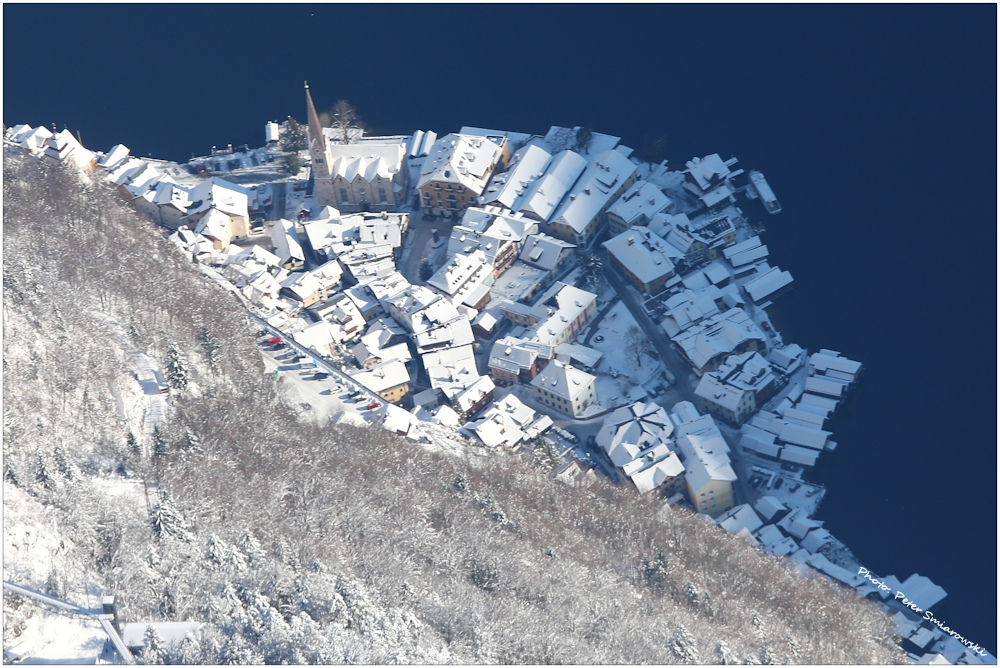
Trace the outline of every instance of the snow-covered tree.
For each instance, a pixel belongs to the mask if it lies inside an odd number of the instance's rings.
[[[172,347],[167,351],[167,365],[166,370],[168,383],[171,388],[181,390],[185,388],[189,381],[189,375],[181,353],[176,348]]]
[[[142,447],[132,431],[129,431],[126,436],[126,448],[128,455],[137,461],[141,459],[142,455]]]
[[[168,454],[168,448],[164,434],[158,425],[156,425],[153,430],[152,441],[152,451],[154,457],[164,457]]]
[[[214,373],[218,373],[219,369],[220,350],[223,346],[208,329],[203,327],[198,337],[200,344],[200,350],[210,370]]]
[[[169,536],[185,542],[190,542],[194,537],[186,520],[176,507],[165,490],[160,490],[159,494],[160,500],[150,511],[151,521],[155,535],[159,538]]]
[[[695,639],[687,630],[683,625],[679,625],[676,634],[668,641],[668,645],[680,659],[687,663],[696,664],[702,663],[695,645]]]
[[[168,654],[164,646],[162,638],[157,630],[150,624],[145,631],[144,644],[140,654],[143,663],[147,665],[161,665],[167,663]]]
[[[39,452],[36,459],[35,472],[36,481],[42,485],[46,489],[54,489],[56,485],[56,478],[51,465],[43,453]]]

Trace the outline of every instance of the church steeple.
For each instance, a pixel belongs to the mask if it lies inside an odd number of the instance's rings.
[[[329,179],[331,175],[332,157],[327,140],[323,133],[321,124],[312,99],[308,83],[305,81],[309,143],[309,149],[313,172],[317,179]]]
[[[309,87],[306,81],[304,85],[306,93],[308,130],[310,141],[310,150],[312,150],[312,143],[323,138],[322,128],[312,99]]]

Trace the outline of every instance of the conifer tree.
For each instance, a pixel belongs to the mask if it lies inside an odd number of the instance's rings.
[[[164,436],[158,424],[154,428],[152,437],[153,449],[153,457],[165,457],[168,453],[168,447]]]
[[[185,388],[189,382],[188,373],[181,354],[177,349],[172,347],[167,351],[167,378],[169,386],[173,389],[181,390]]]
[[[199,335],[200,347],[201,352],[210,370],[214,373],[218,373],[219,369],[219,360],[220,356],[219,351],[222,346],[215,337],[208,329],[203,327]]]
[[[131,430],[127,433],[126,440],[126,448],[129,456],[137,460],[141,459],[142,451],[141,445],[136,438],[133,432]]]
[[[161,665],[167,663],[167,653],[164,647],[162,638],[157,630],[152,625],[148,625],[144,637],[144,645],[141,651],[141,658],[144,664],[149,665]]]
[[[160,501],[150,510],[152,527],[156,536],[161,539],[166,536],[170,536],[185,542],[189,542],[193,539],[193,535],[187,522],[174,504],[165,490],[159,490]]]
[[[55,479],[49,463],[42,453],[39,453],[36,460],[36,465],[35,469],[37,482],[41,484],[46,489],[52,490],[55,486]]]

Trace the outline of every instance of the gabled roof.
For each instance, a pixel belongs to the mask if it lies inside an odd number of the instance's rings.
[[[614,257],[644,284],[652,282],[674,272],[674,266],[666,249],[666,242],[643,226],[635,226],[605,242],[603,244]]]
[[[576,245],[561,240],[543,233],[528,236],[525,240],[519,255],[520,260],[530,265],[551,271],[555,269],[561,255],[566,251],[576,248]]]
[[[556,211],[552,214],[550,220],[570,227],[578,234],[582,233],[586,227],[619,191],[627,180],[635,173],[636,166],[618,151],[608,150],[595,156]]]
[[[662,190],[653,184],[643,180],[634,182],[608,211],[609,214],[614,214],[630,225],[642,219],[648,220],[671,205],[674,201],[664,194]]]

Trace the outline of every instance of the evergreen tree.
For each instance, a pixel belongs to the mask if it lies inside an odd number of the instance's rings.
[[[183,639],[177,651],[176,661],[181,664],[188,665],[194,665],[203,663],[201,646],[199,641],[193,633],[188,633]]]
[[[203,327],[199,335],[201,353],[205,359],[208,366],[213,373],[218,373],[219,369],[220,350],[222,346],[215,337],[208,329]]]
[[[168,453],[168,447],[165,438],[158,424],[154,428],[152,437],[153,449],[153,457],[165,457]]]
[[[76,466],[69,461],[65,454],[65,452],[61,446],[56,446],[54,453],[54,457],[57,469],[65,478],[71,481],[76,481],[80,479],[80,473]]]
[[[455,412],[458,416],[459,424],[467,422],[468,416],[458,399],[457,394],[451,401],[449,405]]]
[[[42,485],[46,489],[53,490],[56,484],[54,476],[50,465],[42,453],[38,453],[35,470],[36,476],[36,481]]]
[[[189,382],[188,373],[181,354],[176,348],[172,347],[167,351],[167,378],[169,386],[173,389],[181,390],[185,388]]]
[[[247,531],[240,540],[239,545],[240,549],[245,556],[249,564],[256,567],[264,562],[266,554],[259,542],[252,532]]]
[[[181,445],[184,450],[196,452],[202,452],[201,442],[196,433],[195,433],[189,429],[185,431],[184,438]]]
[[[190,542],[193,538],[189,525],[175,506],[166,491],[162,490],[159,492],[160,500],[150,511],[151,521],[155,535],[161,539],[165,536],[170,536],[185,542]]]
[[[434,274],[434,269],[426,257],[421,260],[419,268],[419,277],[420,281],[425,282]]]
[[[296,152],[290,152],[285,158],[286,170],[290,175],[295,176],[300,172],[304,165],[304,161],[300,155]]]
[[[161,665],[167,663],[167,652],[163,645],[162,638],[157,630],[150,624],[146,630],[144,640],[144,645],[140,655],[143,663],[147,665]]]
[[[701,662],[695,644],[694,638],[686,629],[683,625],[679,625],[676,635],[668,641],[668,645],[674,652],[679,657],[687,663],[697,664]]]
[[[289,117],[284,123],[280,135],[280,144],[283,150],[287,152],[295,152],[308,149],[308,137],[306,128],[293,118]]]
[[[141,459],[142,453],[142,447],[132,431],[128,431],[126,438],[126,448],[129,456],[133,458],[137,461]]]

